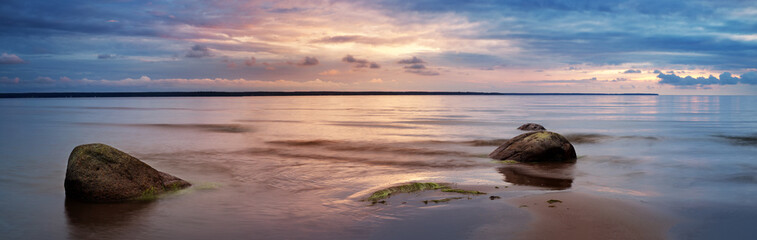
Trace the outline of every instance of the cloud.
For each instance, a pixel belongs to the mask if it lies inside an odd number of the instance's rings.
[[[757,72],[748,72],[743,74],[742,73],[740,83],[746,84],[757,85]]]
[[[371,83],[383,83],[384,81],[380,78],[374,78],[369,81]]]
[[[53,85],[57,83],[57,81],[49,77],[47,77],[39,76],[33,79],[27,80],[23,80],[18,77],[14,78],[10,78],[5,76],[1,77],[0,78],[0,84],[7,85]],[[60,78],[61,82],[66,82],[67,77],[62,77]]]
[[[31,87],[38,87],[42,85],[62,87],[66,87],[71,89],[84,88],[92,90],[123,91],[132,91],[147,88],[151,89],[168,90],[184,89],[187,90],[204,90],[237,91],[241,89],[252,90],[323,90],[334,90],[352,86],[348,84],[318,79],[307,81],[300,81],[282,80],[268,81],[248,79],[241,78],[237,79],[217,78],[176,78],[154,79],[147,76],[142,76],[138,78],[129,78],[114,80],[103,79],[97,80],[83,78],[85,79],[72,80],[62,76],[60,82],[48,77],[38,77],[33,80],[21,80],[17,78],[0,77],[0,84],[7,84],[14,87],[20,87],[24,85]]]
[[[0,77],[0,84],[17,84],[21,81],[20,80],[17,76],[16,78],[11,78],[4,76],[2,77]]]
[[[51,84],[55,83],[55,80],[49,77],[40,77],[42,76],[38,77],[32,81],[31,82],[31,83],[40,84]]]
[[[117,57],[117,55],[113,54],[98,54],[97,57],[97,59],[112,59]]]
[[[247,66],[253,66],[256,62],[256,58],[254,57],[250,57],[250,58],[245,60],[244,63]]]
[[[411,57],[413,58],[399,60],[397,63],[406,65],[403,67],[405,70],[405,72],[412,73],[424,76],[435,76],[440,75],[439,72],[432,70],[428,70],[426,66],[426,62],[421,59],[420,59],[415,56]]]
[[[411,64],[413,65],[408,65],[403,68],[407,69],[426,69],[426,66],[422,64]]]
[[[661,73],[656,77],[660,79],[658,83],[676,86],[697,86],[720,85],[729,85],[742,84],[757,85],[757,72],[748,72],[741,75],[741,77],[732,76],[730,72],[721,73],[718,78],[711,75],[707,78],[703,77],[693,77],[691,76],[681,77],[673,73],[667,74]]]
[[[538,80],[520,81],[520,83],[532,83],[555,84],[589,84],[608,83],[612,83],[627,82],[631,80],[625,78],[605,79],[603,80],[596,77],[586,79],[568,80]]]
[[[265,68],[267,70],[271,71],[276,70],[275,64],[273,63],[263,62],[262,64]]]
[[[397,63],[402,64],[425,64],[426,62],[414,56],[412,58],[399,60]]]
[[[212,55],[209,48],[206,46],[197,44],[193,46],[192,46],[190,50],[185,55],[185,57],[190,58],[196,58],[211,57]]]
[[[584,66],[590,72],[601,66],[628,63],[620,66],[637,66],[642,63],[662,69],[678,68],[682,66],[739,73],[755,70],[757,47],[754,40],[754,14],[743,15],[744,11],[754,11],[754,3],[749,1],[726,1],[721,4],[705,1],[616,0],[611,1],[527,0],[497,1],[409,1],[391,0],[369,1],[188,1],[173,5],[158,0],[148,4],[132,1],[49,1],[5,0],[3,4],[0,42],[1,50],[17,54],[34,63],[34,71],[27,68],[4,69],[3,74],[28,80],[38,76],[87,76],[91,78],[120,79],[131,76],[125,69],[143,69],[143,73],[162,78],[202,77],[217,78],[239,77],[240,71],[223,71],[221,63],[206,64],[202,61],[175,61],[179,58],[207,58],[220,55],[234,56],[238,68],[247,66],[243,76],[257,76],[266,80],[276,80],[283,74],[292,78],[308,76],[332,68],[348,71],[346,66],[296,69],[297,62],[304,56],[331,57],[322,66],[349,52],[368,63],[349,63],[350,67],[366,70],[379,67],[428,75],[448,69],[484,81],[495,76],[479,74],[478,69],[496,69],[505,72],[514,69],[544,69],[556,79],[589,78],[589,74],[560,72],[560,68],[573,65]],[[162,58],[152,62],[126,61],[122,64],[85,64],[69,56],[85,54],[92,62],[97,53],[117,53],[135,60]],[[504,74],[525,80],[538,77],[509,72]],[[743,75],[732,79],[720,77],[719,82],[741,82]],[[264,68],[274,69],[274,65],[262,65],[263,60],[274,64],[281,72],[266,72]],[[257,63],[243,59],[252,55],[262,58]],[[374,72],[363,72],[363,79],[372,79]],[[94,48],[109,52],[91,53]],[[619,67],[611,73],[626,71]],[[425,68],[405,66],[419,64]],[[175,54],[176,59],[164,60]],[[288,59],[291,63],[279,63]]]
[[[352,35],[349,35],[345,36],[341,36],[325,37],[321,39],[313,41],[313,42],[320,43],[337,43],[358,42],[362,42],[366,40],[367,38],[363,36]]]
[[[310,42],[315,43],[339,44],[346,43],[356,43],[372,45],[390,45],[406,43],[415,39],[411,37],[402,37],[386,39],[387,38],[370,37],[359,35],[341,35],[337,36],[326,37],[316,40]]]
[[[231,60],[228,56],[224,56],[221,61],[222,62],[227,64],[227,68],[229,69],[233,69],[237,67],[237,65],[235,61]]]
[[[293,7],[291,8],[273,8],[267,9],[268,12],[275,13],[297,13],[302,12],[306,10],[308,10],[304,8]]]
[[[12,54],[2,53],[2,55],[0,55],[0,64],[21,64],[26,63],[24,60],[17,56],[18,55]]]
[[[341,72],[336,69],[332,69],[330,70],[329,70],[319,73],[319,75],[327,76],[332,75],[336,75],[341,74],[339,73]]]
[[[410,69],[408,69],[404,72],[412,73],[424,76],[435,76],[440,75],[440,73],[436,71],[430,70]]]
[[[653,73],[658,74],[663,73],[661,71],[656,69],[656,70],[653,71]]]
[[[623,72],[625,74],[632,74],[641,73],[641,70],[635,69],[630,69]]]
[[[359,63],[366,64],[367,62],[367,60],[359,60],[355,58],[351,55],[346,55],[346,56],[342,58],[343,63],[344,62],[351,63]]]
[[[317,65],[319,64],[319,60],[317,58],[313,57],[306,56],[305,58],[300,61],[297,65],[302,66],[312,66]]]
[[[348,63],[352,63],[354,68],[367,68],[376,69],[380,68],[380,65],[375,62],[370,62],[366,59],[358,59],[351,55],[347,55],[341,59],[343,60],[341,61]]]

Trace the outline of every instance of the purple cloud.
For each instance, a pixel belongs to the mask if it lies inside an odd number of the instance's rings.
[[[303,66],[312,66],[317,65],[319,64],[319,60],[317,58],[313,57],[306,56],[305,58],[298,63],[298,65]]]
[[[397,62],[397,63],[402,64],[425,64],[426,62],[414,56],[412,58],[408,59],[403,59]]]
[[[208,57],[212,56],[210,49],[206,46],[200,45],[198,44],[191,47],[190,51],[186,53],[185,57],[190,58],[199,58]]]
[[[376,69],[380,68],[380,65],[374,62],[370,62],[366,59],[358,59],[351,55],[347,55],[341,59],[343,62],[350,63],[354,64],[353,67],[358,68],[369,68]]]

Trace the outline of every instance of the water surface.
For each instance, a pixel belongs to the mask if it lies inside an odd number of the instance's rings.
[[[749,238],[757,235],[757,231],[750,227],[757,214],[757,116],[756,97],[746,96],[286,96],[278,97],[14,99],[0,99],[0,232],[12,239],[205,239],[209,238],[260,239],[355,239],[428,238],[453,239],[510,238],[525,227],[529,219],[528,213],[504,202],[508,198],[551,191],[576,191],[614,198],[637,200],[678,219],[668,237],[680,239]],[[192,182],[194,187],[149,203],[85,204],[65,200],[63,185],[67,157],[76,145],[94,142],[108,143],[143,160],[154,167]],[[526,122],[535,122],[571,138],[580,157],[577,163],[565,166],[511,166],[493,162],[485,156],[506,139],[522,133],[515,128]],[[392,197],[386,205],[360,201],[377,189],[414,181],[446,182],[499,195],[503,200],[490,200],[488,195],[466,197],[445,203],[425,204],[421,201],[449,197],[436,191]]]

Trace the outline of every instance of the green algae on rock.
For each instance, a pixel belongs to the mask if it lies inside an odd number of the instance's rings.
[[[365,200],[367,200],[375,202],[379,200],[387,198],[391,195],[397,193],[407,193],[420,191],[427,190],[432,190],[441,189],[447,186],[436,183],[429,182],[427,183],[413,183],[397,186],[392,187],[380,190],[373,193],[370,197]]]
[[[176,191],[190,186],[191,184],[177,177],[158,171],[136,158],[108,145],[96,143],[76,146],[69,157],[64,184],[66,197],[89,202],[114,202],[132,200],[153,200],[160,194],[167,192]]]
[[[443,192],[449,192],[472,195],[486,194],[487,193],[471,190],[455,189],[446,184],[429,182],[423,183],[412,183],[391,187],[374,192],[372,195],[362,201],[370,201],[374,203],[374,204],[383,199],[388,198],[393,194],[402,193],[407,193],[423,191],[428,190],[440,190]]]
[[[441,189],[442,192],[451,192],[463,194],[476,195],[487,194],[487,193],[474,190],[453,189],[449,188],[444,188],[446,189]]]

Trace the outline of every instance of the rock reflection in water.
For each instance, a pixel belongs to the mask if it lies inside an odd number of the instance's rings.
[[[518,185],[534,186],[558,190],[567,189],[571,187],[574,178],[573,174],[575,166],[575,163],[542,163],[528,164],[520,163],[518,164],[511,164],[498,168],[498,171],[505,176],[504,181]]]
[[[129,236],[140,231],[143,227],[144,221],[140,218],[147,213],[155,206],[155,202],[137,202],[115,203],[89,203],[68,199],[65,202],[65,211],[69,228],[69,237],[72,239],[101,239],[112,238],[115,236]]]

